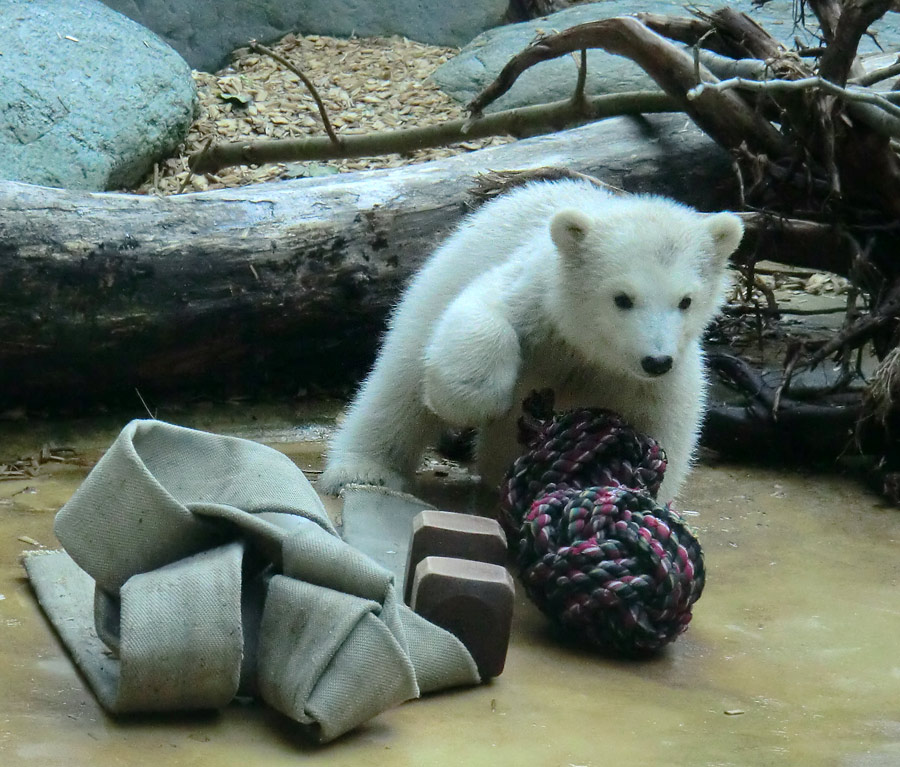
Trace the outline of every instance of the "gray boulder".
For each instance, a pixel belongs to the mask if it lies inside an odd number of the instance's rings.
[[[230,51],[255,38],[263,42],[275,40],[290,32],[345,37],[402,35],[419,42],[458,47],[466,44],[481,32],[505,22],[509,0],[317,0],[145,0],[103,0],[106,4],[153,30],[175,48],[194,68],[214,72],[227,62]]]
[[[98,190],[119,188],[137,183],[157,159],[171,154],[185,138],[195,110],[196,92],[189,66],[156,35],[95,0],[0,0],[0,45],[4,75],[0,83],[0,177],[45,186]]]
[[[455,57],[439,68],[433,75],[434,81],[450,96],[463,103],[468,103],[495,79],[505,64],[539,35],[562,31],[576,25],[605,18],[632,14],[637,11],[687,16],[683,3],[670,0],[649,0],[638,4],[625,0],[600,0],[592,4],[576,6],[541,19],[493,29],[478,36]],[[487,108],[488,112],[563,99],[572,94],[577,74],[577,63],[573,57],[567,56],[540,64],[526,71],[506,94]],[[642,69],[628,59],[594,49],[588,51],[588,73],[586,93],[596,95],[657,87]],[[736,10],[748,13],[775,37],[792,48],[795,36],[805,44],[818,45],[811,31],[795,26],[792,15],[793,3],[788,0],[777,0],[757,9],[749,0],[737,0],[726,4]],[[900,48],[900,27],[895,14],[889,14],[874,26],[879,43],[887,50]],[[871,38],[863,37],[859,51],[864,53],[878,50]],[[696,2],[691,5],[711,11],[726,5],[721,2]],[[809,30],[816,30],[815,17],[807,10]]]

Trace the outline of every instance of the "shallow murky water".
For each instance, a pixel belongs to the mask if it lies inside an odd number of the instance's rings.
[[[141,717],[115,720],[103,714],[41,615],[17,559],[20,550],[54,544],[51,519],[125,421],[112,418],[59,425],[2,424],[3,458],[32,451],[48,440],[76,445],[84,465],[46,464],[35,478],[0,483],[0,765],[10,766],[228,765],[507,765],[543,767],[649,765],[886,767],[900,762],[900,512],[885,507],[849,479],[732,466],[698,467],[689,484],[681,507],[700,512],[691,519],[704,547],[709,578],[689,631],[657,659],[639,662],[610,659],[560,644],[525,597],[518,598],[513,640],[504,674],[488,686],[438,695],[388,711],[358,731],[323,749],[306,743],[293,723],[257,705],[233,705],[220,714]],[[169,420],[261,439],[284,451],[315,477],[328,415],[249,407],[159,414]],[[452,478],[427,480],[421,491],[460,511],[486,498]],[[323,426],[293,430],[305,418]]]

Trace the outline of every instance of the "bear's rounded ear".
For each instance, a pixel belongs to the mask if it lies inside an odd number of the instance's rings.
[[[569,209],[558,212],[550,222],[550,232],[552,241],[560,253],[566,256],[574,256],[578,254],[590,227],[590,220],[586,215],[576,210]]]
[[[728,258],[737,248],[743,236],[744,227],[740,218],[729,212],[722,212],[706,216],[705,224],[713,240],[714,252],[717,261],[724,265]]]

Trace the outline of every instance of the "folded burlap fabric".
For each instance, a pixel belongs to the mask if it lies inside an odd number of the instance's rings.
[[[429,691],[480,682],[472,657],[456,637],[416,615],[398,599],[392,573],[340,539],[306,477],[286,456],[263,445],[152,421],[132,421],[57,515],[54,531],[66,550],[25,557],[25,565],[40,602],[104,707],[113,713],[223,707],[237,694],[254,695],[312,730],[323,742],[338,736],[387,708]]]

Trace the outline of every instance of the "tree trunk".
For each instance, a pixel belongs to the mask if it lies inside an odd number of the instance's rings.
[[[292,393],[310,383],[333,386],[350,383],[372,360],[386,315],[404,283],[438,241],[467,211],[467,195],[480,172],[553,164],[596,175],[627,190],[663,192],[706,209],[728,206],[733,200],[721,190],[732,187],[728,156],[680,115],[639,120],[623,118],[422,165],[163,198],[77,192],[0,181],[0,400],[2,408],[81,407],[97,403],[134,402],[136,387],[148,400],[168,396]]]

